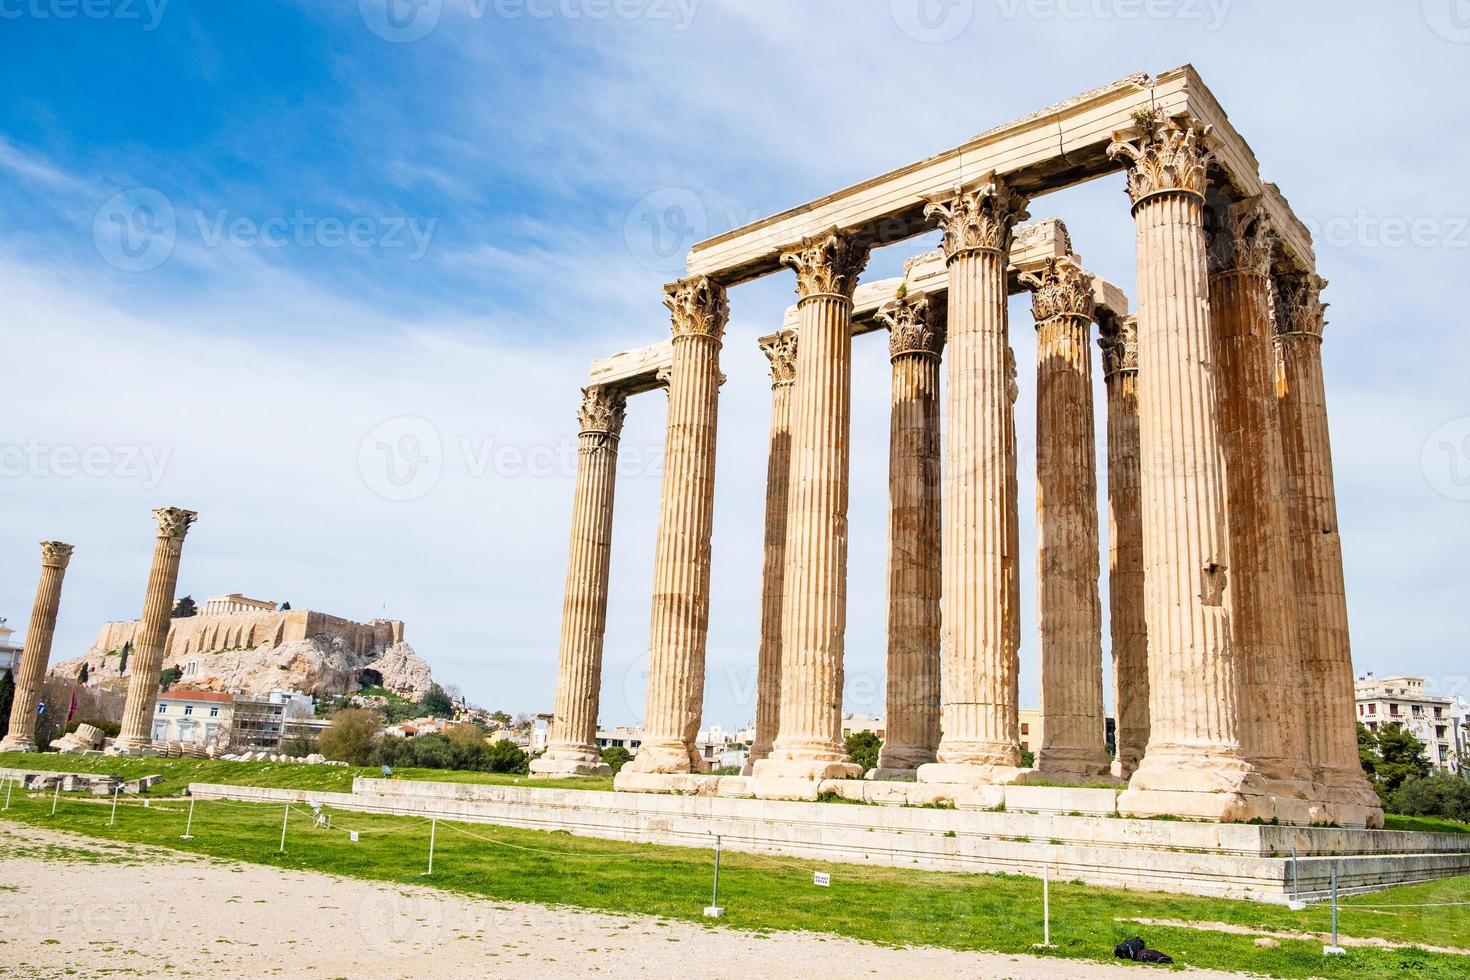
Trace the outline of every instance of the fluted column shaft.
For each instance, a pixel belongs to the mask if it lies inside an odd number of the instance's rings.
[[[1277,382],[1288,495],[1288,520],[1293,546],[1294,583],[1306,692],[1306,740],[1318,787],[1328,800],[1365,808],[1369,826],[1382,826],[1382,813],[1358,763],[1354,709],[1354,682],[1321,350],[1325,318],[1319,292],[1326,282],[1313,275],[1284,275],[1277,280]]]
[[[939,390],[945,311],[924,300],[901,299],[881,314],[889,326],[892,369],[887,648],[885,714],[886,734],[878,759],[878,777],[892,777],[911,773],[921,765],[934,762],[940,736],[941,675],[940,638],[941,609],[940,566],[941,532]]]
[[[1036,764],[1037,770],[1067,776],[1098,776],[1109,770],[1103,701],[1095,429],[1093,415],[1090,331],[1093,309],[1092,278],[1070,263],[1052,260],[1043,274],[1023,279],[1035,292],[1033,307],[1038,323],[1037,453],[1037,506],[1040,543],[1038,566],[1043,737]]]
[[[755,763],[769,756],[779,728],[782,675],[782,616],[791,460],[791,398],[794,385],[798,345],[796,332],[786,332],[762,347],[771,362],[772,400],[765,517],[764,555],[762,577],[761,634],[757,668],[755,734],[745,769],[746,776],[753,773]]]
[[[1148,637],[1144,611],[1144,578],[1140,482],[1137,345],[1135,320],[1128,318],[1111,325],[1102,338],[1108,405],[1107,441],[1108,445],[1109,579],[1110,624],[1116,727],[1116,759],[1112,773],[1127,780],[1141,761],[1149,735]]]
[[[804,242],[781,260],[798,274],[799,353],[791,412],[792,456],[782,619],[782,675],[779,729],[770,757],[756,765],[756,775],[810,779],[861,775],[861,768],[850,763],[841,736],[847,589],[852,292],[868,254],[846,234],[835,231]]]
[[[159,527],[145,599],[145,603],[130,663],[130,676],[120,733],[114,744],[117,750],[137,753],[150,748],[153,717],[159,690],[164,647],[170,625],[183,542],[197,514],[177,508],[166,508],[153,511]]]
[[[1159,811],[1229,819],[1265,816],[1264,784],[1242,757],[1239,741],[1240,674],[1230,641],[1228,591],[1230,580],[1223,451],[1218,422],[1217,350],[1210,314],[1203,209],[1208,154],[1203,143],[1208,133],[1187,125],[1174,129],[1159,121],[1139,146],[1116,142],[1111,149],[1133,159],[1128,181],[1137,225],[1140,444],[1146,610],[1150,649],[1150,739],[1144,758],[1119,803],[1126,813],[1145,814]]]
[[[38,720],[38,704],[48,665],[58,614],[63,579],[74,547],[60,542],[41,542],[42,558],[41,573],[19,665],[14,671],[14,692],[7,736],[0,744],[0,752],[35,752],[35,733]]]
[[[603,763],[596,741],[606,623],[618,450],[627,397],[620,391],[594,387],[584,390],[580,414],[579,453],[561,631],[558,678],[551,739],[545,754],[531,765],[533,774],[606,774],[611,770]]]
[[[704,277],[672,286],[668,302],[673,315],[673,362],[669,385],[669,406],[650,636],[649,678],[643,739],[638,755],[627,768],[634,772],[667,773],[701,771],[705,768],[696,744],[702,709],[710,598],[709,594],[718,401],[721,380],[719,358],[728,309],[723,288]]]
[[[1271,329],[1269,267],[1273,242],[1259,206],[1246,203],[1234,207],[1211,248],[1210,299],[1218,349],[1221,436],[1226,463],[1231,575],[1230,604],[1232,642],[1242,669],[1242,722],[1240,733],[1245,755],[1271,783],[1272,793],[1302,797],[1310,791],[1310,772],[1304,735],[1304,697],[1286,510],[1281,431],[1275,392]]]
[[[1007,264],[1014,223],[1025,216],[1023,201],[992,175],[947,201],[933,203],[928,210],[943,230],[949,282],[946,401],[942,482],[942,682],[943,686],[942,735],[936,763],[920,769],[919,779],[934,782],[981,782],[1020,765],[1016,637],[1009,621],[1014,611],[1012,584],[1017,565],[1011,523],[1014,452],[1007,311]]]

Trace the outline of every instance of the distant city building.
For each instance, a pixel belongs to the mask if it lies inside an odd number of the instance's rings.
[[[296,693],[277,691],[266,697],[255,697],[221,692],[180,690],[160,693],[153,716],[152,739],[156,742],[176,742],[206,746],[213,744],[231,751],[278,751],[289,724],[296,729],[295,734],[319,733],[320,727],[310,723],[315,702],[308,696]]]
[[[841,733],[844,740],[851,735],[858,732],[873,732],[881,740],[886,739],[886,726],[882,719],[869,716],[865,714],[845,713],[843,717]]]
[[[1463,703],[1453,698],[1426,694],[1423,677],[1409,676],[1377,677],[1369,672],[1357,680],[1355,687],[1357,720],[1371,731],[1378,732],[1386,725],[1396,723],[1424,744],[1429,761],[1436,769],[1458,773],[1466,735],[1465,727],[1467,720]]]
[[[6,625],[6,620],[0,620],[0,673],[13,673],[19,663],[22,647],[13,642],[14,631]]]
[[[273,601],[249,598],[239,594],[231,594],[223,596],[211,596],[198,609],[198,615],[213,617],[240,614],[248,614],[266,612],[276,612],[280,605]]]

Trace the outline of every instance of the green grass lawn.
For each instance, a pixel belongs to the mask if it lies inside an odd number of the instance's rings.
[[[1385,814],[1385,830],[1461,833],[1462,834],[1470,833],[1470,824],[1444,818],[1430,817],[1420,817]]]
[[[42,771],[113,774],[129,780],[148,775],[161,775],[165,780],[152,790],[154,795],[182,794],[191,782],[351,793],[354,776],[381,777],[381,770],[376,767],[362,768],[291,763],[237,762],[206,760],[63,755],[55,753],[19,754],[0,754],[0,767]],[[582,777],[550,781],[501,774],[405,768],[393,770],[396,778],[499,785],[535,785],[540,787],[592,790],[612,790],[612,777]]]
[[[439,824],[433,877],[425,877],[430,828],[427,819],[336,811],[333,831],[314,829],[303,807],[289,818],[286,854],[277,854],[283,807],[200,801],[195,812],[192,841],[181,841],[189,805],[179,800],[129,801],[119,807],[116,827],[108,827],[108,803],[63,795],[58,814],[50,817],[51,796],[31,797],[15,796],[5,820],[265,865],[436,887],[485,898],[565,905],[709,924],[700,914],[710,898],[712,855],[709,851],[633,844],[484,825]],[[729,911],[721,925],[764,932],[798,928],[879,942],[1030,954],[1041,937],[1041,882],[1018,876],[922,872],[726,853],[722,862],[720,903]],[[1326,931],[1330,912],[1320,905],[1297,914],[1279,906],[1109,889],[1059,881],[1052,886],[1052,937],[1059,958],[1110,960],[1114,944],[1136,933],[1183,965],[1288,977],[1371,977],[1462,978],[1470,973],[1470,957],[1409,950],[1351,949],[1345,958],[1324,959],[1321,940],[1282,939],[1278,948],[1257,948],[1252,937],[1179,927],[1141,926],[1124,920],[1135,918],[1222,922],[1255,929]],[[1470,947],[1470,903],[1470,888],[1470,877],[1393,889],[1347,900],[1340,923],[1344,935],[1448,947]],[[831,888],[814,887],[813,870],[831,871]],[[360,831],[359,843],[349,841],[348,830]]]

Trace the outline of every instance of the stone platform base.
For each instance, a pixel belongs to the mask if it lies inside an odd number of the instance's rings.
[[[611,767],[604,763],[574,760],[548,759],[543,757],[530,762],[530,778],[547,779],[567,778],[578,776],[607,776],[612,775]]]
[[[612,840],[707,848],[717,833],[727,850],[793,857],[813,861],[813,871],[838,863],[963,872],[1004,872],[1084,881],[1092,884],[1283,903],[1291,899],[1294,874],[1304,898],[1325,894],[1333,866],[1338,867],[1342,891],[1351,892],[1470,873],[1470,835],[1418,833],[1150,820],[1070,815],[1081,793],[1113,793],[1052,787],[1005,787],[1045,812],[964,811],[910,806],[858,806],[742,799],[729,796],[599,792],[526,786],[497,786],[358,778],[351,794],[194,784],[189,792],[198,798],[262,802],[314,799],[329,807],[573,833]]]

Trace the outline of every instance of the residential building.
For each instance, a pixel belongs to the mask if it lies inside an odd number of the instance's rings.
[[[232,728],[236,697],[230,694],[210,691],[161,692],[156,703],[151,736],[154,742],[172,742],[195,743],[203,745],[219,744]]]
[[[1358,679],[1355,686],[1357,720],[1371,731],[1377,732],[1387,725],[1396,723],[1424,744],[1429,761],[1436,769],[1458,773],[1466,718],[1454,698],[1437,696],[1426,692],[1424,677],[1396,676],[1379,678],[1369,673]]]
[[[7,673],[13,673],[18,666],[21,654],[21,646],[13,642],[14,631],[6,625],[6,620],[0,618],[0,674]]]

